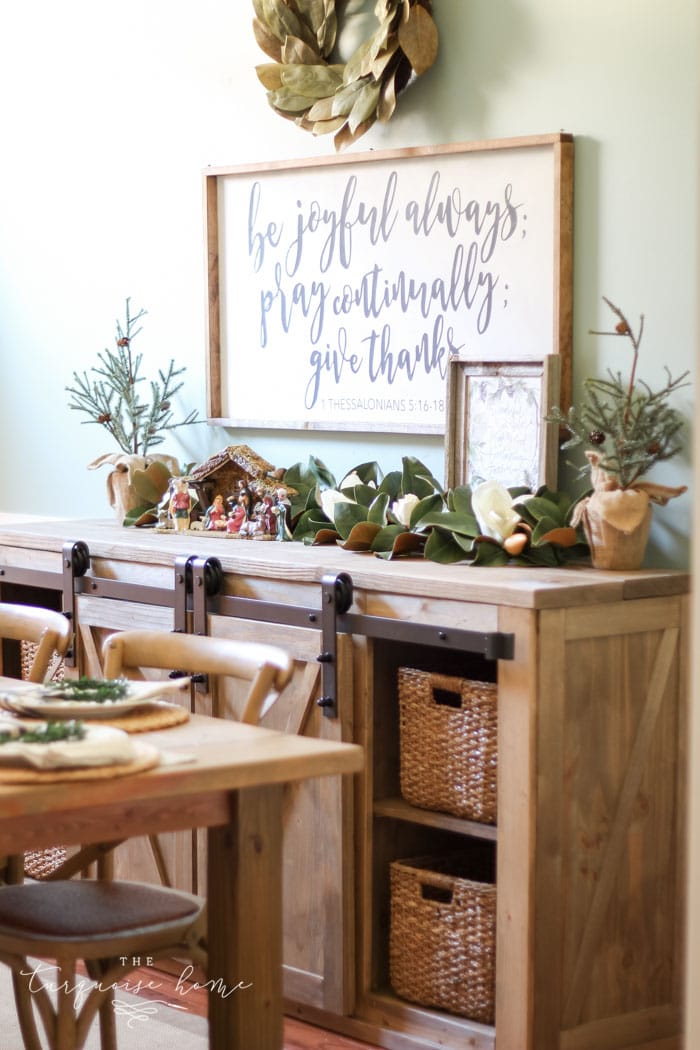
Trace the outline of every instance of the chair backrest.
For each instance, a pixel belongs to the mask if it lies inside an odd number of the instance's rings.
[[[53,610],[33,606],[0,602],[0,638],[33,643],[37,646],[26,677],[31,682],[42,682],[46,676],[52,660],[56,655],[63,656],[68,648],[72,634],[71,622],[61,613]]]
[[[266,644],[220,638],[156,631],[127,630],[108,637],[103,645],[102,652],[104,674],[106,678],[133,677],[136,671],[144,668],[176,670],[190,674],[198,673],[240,679],[250,683],[240,717],[241,722],[255,725],[271,706],[292,675],[293,665],[290,655],[278,647]]]

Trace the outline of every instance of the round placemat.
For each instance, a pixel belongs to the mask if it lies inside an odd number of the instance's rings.
[[[78,767],[42,770],[25,767],[0,766],[0,784],[37,784],[62,781],[106,779],[146,771],[158,765],[160,758],[159,750],[148,743],[134,743],[136,753],[132,762],[100,766]]]
[[[96,720],[82,719],[86,722],[120,729],[129,733],[136,733],[168,728],[181,724],[189,720],[190,714],[186,708],[174,704],[156,708],[144,707],[140,711],[137,707],[121,718]]]

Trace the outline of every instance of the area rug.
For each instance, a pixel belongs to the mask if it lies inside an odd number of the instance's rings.
[[[186,992],[177,1008],[164,1000],[158,1000],[158,987],[151,987],[148,992],[149,998],[135,995],[128,991],[129,981],[127,977],[124,986],[115,989],[114,1001],[117,1029],[117,1044],[120,1050],[208,1050],[208,1027],[205,1019],[196,1015],[188,1009]],[[0,1045],[3,1050],[22,1050],[22,1042],[16,1017],[10,972],[6,966],[0,966]],[[90,1031],[84,1050],[99,1050],[99,1025],[96,1021]],[[151,984],[157,985],[157,971]],[[46,1041],[42,1038],[42,1047],[47,1047]],[[40,1036],[44,1034],[39,1021]]]

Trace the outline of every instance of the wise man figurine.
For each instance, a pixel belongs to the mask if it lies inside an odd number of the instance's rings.
[[[276,540],[281,541],[292,540],[292,534],[288,522],[291,506],[286,488],[281,487],[276,490],[276,501],[273,510],[277,520]]]

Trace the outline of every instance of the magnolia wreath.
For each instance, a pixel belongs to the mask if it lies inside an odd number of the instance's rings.
[[[259,47],[274,61],[256,67],[257,75],[267,91],[269,103],[276,112],[316,135],[333,133],[337,151],[356,140],[378,120],[386,123],[394,113],[398,95],[414,75],[420,75],[432,66],[437,54],[438,34],[432,15],[432,0],[377,0],[375,11],[378,27],[369,39],[360,45],[345,64],[330,62],[338,31],[338,18],[335,0],[252,0],[255,11],[254,30]],[[345,4],[345,16],[352,12],[352,0]]]

